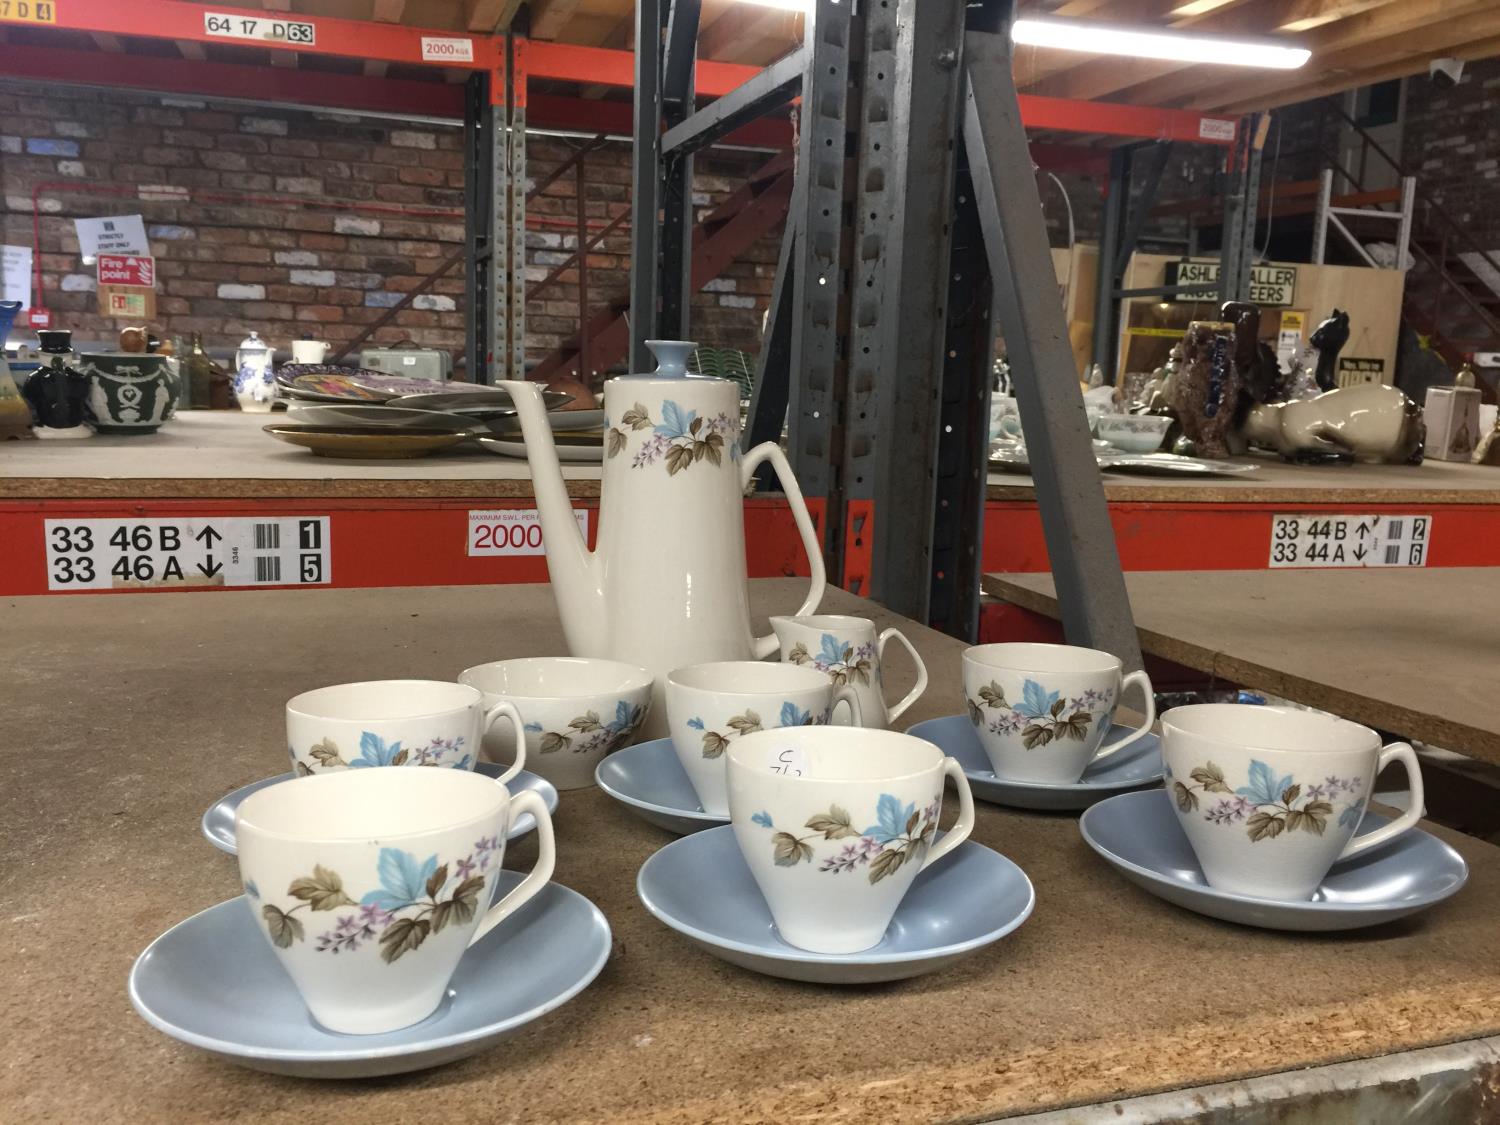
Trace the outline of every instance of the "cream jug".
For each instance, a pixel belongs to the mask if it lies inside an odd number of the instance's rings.
[[[561,472],[539,383],[499,382],[514,398],[530,465],[550,576],[570,654],[612,659],[644,667],[655,676],[654,703],[642,735],[651,739],[666,734],[663,677],[676,667],[717,661],[763,659],[778,651],[774,633],[756,637],[750,622],[742,499],[749,481],[762,463],[770,462],[786,495],[810,562],[811,584],[797,615],[815,612],[825,589],[825,571],[816,531],[784,454],[774,442],[740,453],[739,390],[733,381],[687,375],[685,364],[695,345],[678,341],[648,341],[660,364],[654,374],[620,376],[606,383],[605,454],[595,549],[591,553],[579,529]]]

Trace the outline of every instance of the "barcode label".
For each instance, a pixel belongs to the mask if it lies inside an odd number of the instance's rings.
[[[1398,539],[1402,538],[1404,524],[1402,519],[1388,519],[1385,523],[1385,536],[1391,539]]]
[[[1427,564],[1427,548],[1434,522],[1432,515],[1342,515],[1336,516],[1283,514],[1272,516],[1269,566],[1273,568],[1298,567],[1343,568],[1420,567]]]
[[[1401,550],[1401,545],[1397,543],[1393,543],[1385,546],[1385,552],[1384,561],[1386,565],[1399,565]]]
[[[280,546],[280,525],[275,523],[256,523],[254,527],[254,546],[256,550],[277,550]]]
[[[274,556],[257,556],[253,558],[255,582],[260,583],[279,583],[281,579],[280,557]]]

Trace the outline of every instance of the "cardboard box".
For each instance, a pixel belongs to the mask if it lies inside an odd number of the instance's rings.
[[[1448,461],[1469,461],[1481,435],[1480,422],[1481,391],[1471,387],[1433,387],[1428,390],[1424,412],[1426,427],[1425,457]]]

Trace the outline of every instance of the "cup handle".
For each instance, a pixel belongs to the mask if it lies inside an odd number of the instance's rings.
[[[741,461],[741,490],[745,488],[759,465],[769,461],[786,496],[810,566],[810,587],[804,602],[796,611],[796,616],[815,613],[825,591],[826,574],[821,544],[795,477],[779,445],[774,442],[765,442],[746,452]],[[779,650],[778,640],[774,632],[753,639],[753,651],[755,659],[767,659]]]
[[[877,658],[883,662],[884,658],[884,650],[888,641],[893,638],[899,641],[913,659],[917,672],[917,682],[913,689],[898,703],[887,708],[887,722],[892,723],[914,703],[924,692],[928,684],[928,677],[924,662],[911,642],[897,629],[893,627],[885,630],[879,636],[877,646]]]
[[[545,802],[536,791],[526,790],[512,797],[508,805],[506,834],[522,812],[530,812],[535,819],[538,842],[538,857],[533,867],[520,884],[489,908],[469,941],[470,947],[537,894],[551,879],[555,866],[555,843],[553,827]]]
[[[946,756],[943,760],[943,773],[954,781],[959,796],[960,808],[957,820],[940,841],[930,848],[922,866],[923,871],[969,838],[974,826],[975,810],[969,783],[958,760]]]
[[[832,698],[833,702],[830,708],[830,720],[832,715],[832,711],[841,701],[848,704],[850,711],[852,727],[858,728],[863,726],[862,708],[859,699],[854,691],[847,686],[839,686],[834,689]]]
[[[1410,806],[1400,817],[1375,831],[1360,837],[1352,837],[1338,858],[1342,860],[1379,846],[1415,827],[1424,813],[1425,797],[1423,784],[1415,751],[1407,743],[1394,743],[1383,748],[1378,757],[1375,772],[1376,777],[1390,762],[1400,760],[1407,773],[1411,798]],[[1371,786],[1373,795],[1374,777],[1371,777]]]
[[[1145,718],[1142,725],[1124,737],[1112,743],[1102,746],[1092,759],[1091,763],[1099,760],[1138,740],[1150,731],[1155,722],[1156,714],[1154,698],[1154,691],[1148,676],[1142,669],[1130,673],[1123,678],[1120,695],[1123,699],[1124,689],[1134,683],[1140,684],[1145,700]]]
[[[499,719],[508,718],[514,726],[516,751],[514,763],[496,779],[500,784],[504,784],[515,778],[524,767],[526,752],[526,741],[524,723],[520,714],[513,704],[503,700],[497,703],[486,712],[484,720],[484,732],[488,733]]]

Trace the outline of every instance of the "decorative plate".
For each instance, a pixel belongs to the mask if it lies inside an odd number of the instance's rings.
[[[382,427],[365,428],[286,424],[274,424],[263,427],[264,431],[280,440],[309,449],[318,456],[352,459],[412,459],[468,441],[470,436],[467,432],[444,429],[393,429]]]

